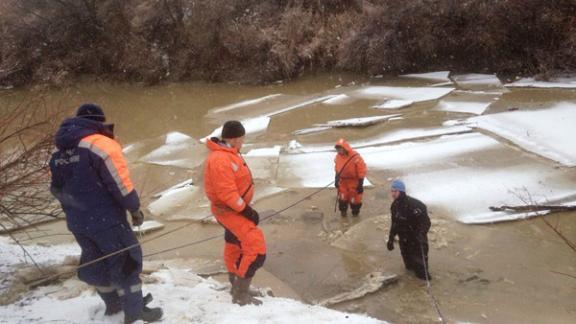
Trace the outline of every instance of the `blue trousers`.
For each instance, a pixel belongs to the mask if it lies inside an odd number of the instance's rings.
[[[143,306],[143,299],[141,287],[141,281],[139,276],[142,270],[142,251],[139,245],[128,250],[79,269],[78,274],[79,279],[95,287],[108,308],[120,303],[126,316],[134,317],[141,313]],[[137,243],[137,239],[128,224],[120,224],[111,228],[95,233],[73,233],[82,250],[80,263],[83,264],[99,258]]]

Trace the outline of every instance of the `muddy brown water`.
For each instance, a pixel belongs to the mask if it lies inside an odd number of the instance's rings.
[[[540,218],[488,225],[463,225],[439,208],[431,208],[433,223],[431,235],[430,266],[433,279],[431,288],[448,322],[511,323],[573,323],[576,319],[576,253]],[[337,309],[362,313],[381,319],[399,323],[425,323],[437,321],[437,316],[426,292],[425,284],[404,270],[397,246],[392,253],[385,249],[389,220],[390,199],[382,186],[392,174],[380,171],[370,174],[377,187],[366,190],[364,207],[359,219],[343,219],[334,213],[335,190],[325,190],[261,225],[267,239],[268,255],[264,268],[295,291],[303,301],[313,303],[359,286],[363,277],[374,270],[401,276],[398,283],[360,299],[332,306]],[[370,80],[352,75],[320,75],[289,83],[258,87],[227,84],[184,83],[147,87],[136,85],[97,83],[80,83],[75,87],[42,93],[48,103],[60,104],[67,114],[72,114],[76,106],[87,101],[101,104],[111,122],[115,122],[118,139],[124,144],[148,140],[176,130],[196,138],[208,135],[221,120],[204,117],[210,109],[276,93],[288,95],[283,99],[265,105],[287,105],[302,98],[337,91],[339,86],[353,86],[367,83],[405,86],[428,85],[434,82],[404,79]],[[303,143],[330,143],[341,137],[353,140],[371,137],[386,131],[408,127],[425,127],[440,126],[444,120],[464,118],[469,114],[432,111],[434,102],[419,103],[403,111],[405,119],[361,129],[343,129],[295,137],[290,132],[329,120],[386,114],[367,108],[368,103],[360,100],[348,105],[338,106],[316,105],[274,117],[266,133],[252,141],[260,145],[285,144],[294,137]],[[146,205],[153,194],[187,178],[200,179],[201,168],[186,169],[133,162],[131,166],[132,175]],[[489,107],[489,112],[505,111],[514,107],[535,108],[559,101],[576,101],[576,90],[512,89]],[[218,225],[197,223],[143,246],[146,255],[208,237],[220,235],[222,231]],[[153,256],[150,260],[178,258],[221,258],[223,242],[220,238],[205,243]],[[292,189],[260,201],[255,206],[260,210],[278,210],[314,191],[309,189]],[[545,217],[547,221],[569,239],[576,242],[576,213],[564,213]],[[343,232],[373,220],[377,226],[369,226],[356,237],[349,238],[345,248],[334,246],[324,233],[324,227]],[[37,92],[17,90],[0,93],[0,102],[5,106],[24,100]],[[30,235],[66,234],[65,224],[58,221],[29,231]],[[30,241],[52,244],[71,241],[71,236],[57,235]],[[168,231],[185,223],[181,222],[166,222]],[[499,167],[497,157],[488,167]],[[223,117],[237,118],[236,111]]]

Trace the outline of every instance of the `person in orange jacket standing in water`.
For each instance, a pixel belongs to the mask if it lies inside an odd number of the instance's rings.
[[[347,216],[348,205],[350,205],[353,216],[358,216],[362,205],[362,197],[364,189],[363,185],[367,170],[366,165],[362,157],[355,151],[351,147],[344,139],[339,139],[335,146],[337,153],[335,160],[335,186],[338,190],[338,203],[340,212],[343,217]]]
[[[239,153],[244,141],[245,129],[239,121],[227,121],[222,128],[221,139],[214,137],[207,140],[206,144],[210,152],[205,163],[204,181],[206,194],[211,203],[211,210],[216,219],[225,229],[224,237],[225,241],[224,258],[232,287],[231,291],[233,303],[241,305],[252,304],[259,305],[263,302],[250,295],[250,284],[255,273],[264,263],[266,256],[266,246],[263,233],[257,226],[259,222],[259,213],[249,206],[254,194],[254,188],[252,176],[250,170]]]

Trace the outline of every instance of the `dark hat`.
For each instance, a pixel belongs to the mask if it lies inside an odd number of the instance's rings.
[[[103,111],[102,108],[95,104],[91,103],[87,103],[80,106],[77,111],[76,116],[85,118],[101,122],[105,122],[106,119]]]
[[[227,121],[223,126],[221,135],[222,139],[229,139],[238,138],[244,136],[246,132],[244,127],[239,121],[233,120],[231,121]]]

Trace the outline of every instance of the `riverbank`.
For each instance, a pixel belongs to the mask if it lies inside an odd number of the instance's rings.
[[[350,0],[310,1],[302,0],[260,1],[200,0],[130,1],[86,1],[66,0],[57,2],[5,1],[0,12],[0,86],[5,87],[19,87],[33,84],[66,85],[86,77],[107,81],[126,81],[150,84],[200,80],[214,82],[232,82],[246,84],[259,84],[290,80],[320,72],[351,72],[371,76],[438,70],[495,73],[505,79],[523,75],[539,74],[542,78],[576,69],[576,28],[574,22],[576,6],[572,1],[520,0],[507,1],[447,0],[424,1]]]

